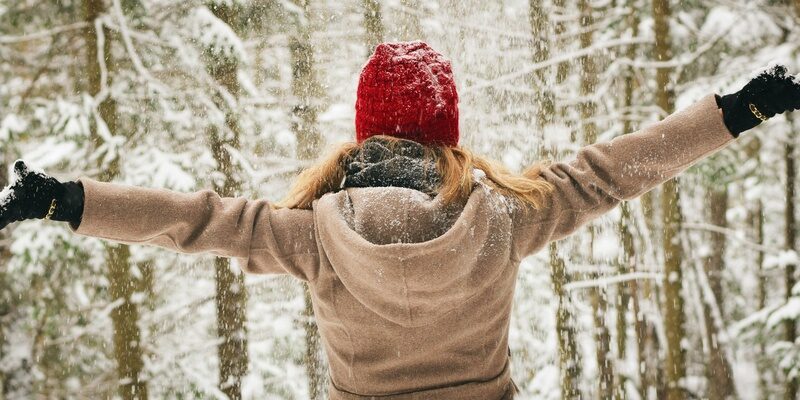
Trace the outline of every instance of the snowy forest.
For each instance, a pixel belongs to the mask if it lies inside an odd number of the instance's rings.
[[[739,90],[758,70],[779,61],[793,73],[800,72],[800,0],[58,0],[0,0],[0,188],[17,158],[64,181],[84,176],[104,181],[187,192],[210,188],[222,195],[280,200],[297,174],[336,144],[353,140],[354,101],[359,72],[378,42],[423,40],[452,60],[460,100],[462,145],[518,171],[540,159],[568,160],[581,146],[632,132],[712,93],[724,94]],[[512,373],[523,399],[798,399],[800,380],[797,190],[799,122],[786,113],[742,135],[734,144],[636,200],[627,202],[572,236],[523,261],[517,283],[510,338]],[[72,234],[65,223],[27,220],[0,231],[0,399],[325,399],[328,373],[306,287],[289,276],[244,275],[234,260],[169,252],[153,247],[122,245]]]

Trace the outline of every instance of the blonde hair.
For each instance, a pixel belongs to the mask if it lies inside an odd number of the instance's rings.
[[[468,198],[473,188],[473,169],[478,169],[484,172],[490,186],[501,194],[521,202],[535,209],[543,207],[546,195],[553,190],[554,186],[540,177],[540,173],[546,162],[539,162],[528,168],[521,174],[514,174],[497,162],[481,157],[462,147],[432,146],[424,146],[426,159],[435,160],[437,169],[441,177],[440,193],[445,204]],[[339,190],[348,165],[368,141],[381,139],[386,141],[390,149],[405,139],[382,135],[376,135],[359,144],[352,142],[345,143],[315,165],[302,171],[293,185],[288,195],[281,201],[275,204],[275,208],[287,208],[310,209],[313,201],[327,193]]]

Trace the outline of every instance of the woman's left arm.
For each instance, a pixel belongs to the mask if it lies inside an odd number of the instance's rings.
[[[693,164],[723,148],[742,132],[779,113],[800,108],[800,85],[790,76],[786,76],[784,67],[776,67],[759,75],[738,92],[725,96],[708,95],[693,105],[639,131],[618,137],[608,142],[594,144],[583,147],[572,161],[555,163],[542,170],[541,177],[555,187],[542,210],[526,210],[516,221],[515,238],[518,242],[517,251],[522,257],[533,252],[550,242],[565,237],[591,220],[609,211],[622,201],[633,199],[682,172]]]
[[[313,225],[312,212],[308,210],[272,209],[267,200],[251,200],[240,197],[223,197],[211,190],[202,190],[191,193],[183,193],[165,189],[147,188],[121,184],[101,182],[82,176],[78,181],[83,187],[84,195],[83,211],[78,227],[70,223],[70,229],[77,234],[111,240],[119,243],[152,245],[183,253],[209,253],[223,257],[237,258],[245,271],[252,273],[287,273],[303,280],[314,280],[318,258]]]
[[[272,209],[267,201],[241,198],[222,197],[210,189],[189,193],[97,181],[86,177],[63,183],[43,172],[29,168],[23,160],[14,162],[9,184],[0,193],[0,231],[10,223],[32,219],[48,219],[67,222],[74,233],[123,243],[152,245],[183,253],[209,253],[223,257],[237,258],[245,272],[271,274],[290,274],[302,280],[314,280],[318,270],[318,257],[312,212],[308,210]]]

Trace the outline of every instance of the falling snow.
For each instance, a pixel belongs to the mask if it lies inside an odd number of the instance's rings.
[[[14,160],[24,159],[33,173],[46,173],[63,181],[83,178],[188,193],[208,189],[250,199],[281,200],[300,171],[353,137],[356,91],[360,71],[377,41],[423,40],[450,59],[459,98],[459,144],[518,173],[542,160],[565,166],[589,142],[611,140],[645,127],[691,105],[710,93],[730,94],[779,63],[787,66],[787,79],[799,80],[800,10],[789,2],[739,1],[670,2],[669,26],[672,59],[657,59],[654,6],[662,0],[623,1],[331,0],[294,1],[218,0],[197,3],[168,0],[0,2],[0,167],[0,211],[14,200]],[[797,221],[785,211],[796,204],[786,180],[799,115],[785,114],[768,121],[680,176],[681,228],[670,244],[680,249],[680,271],[665,271],[666,194],[662,189],[623,203],[597,185],[580,188],[596,205],[561,203],[559,213],[521,213],[520,204],[500,195],[481,168],[471,169],[471,178],[490,200],[481,217],[493,224],[512,219],[512,227],[479,240],[475,223],[464,230],[467,240],[440,248],[448,262],[425,265],[432,275],[450,267],[455,275],[464,272],[457,260],[469,249],[480,249],[476,258],[497,254],[510,237],[529,233],[507,257],[534,246],[540,251],[519,261],[508,338],[512,375],[523,399],[604,398],[608,388],[623,390],[628,399],[659,399],[671,334],[677,332],[685,360],[684,376],[676,382],[691,398],[712,398],[712,388],[738,399],[783,398],[788,376],[800,376],[800,345],[785,332],[800,316],[800,288],[797,278]],[[323,345],[311,354],[308,339],[313,327],[303,285],[291,276],[245,275],[247,257],[221,262],[210,254],[180,254],[149,246],[111,247],[101,240],[73,234],[65,223],[32,220],[0,230],[0,399],[124,397],[119,382],[139,382],[151,398],[292,399],[324,398],[329,371]],[[420,191],[393,188],[354,195],[358,207],[336,209],[353,231],[374,244],[398,246],[440,238],[458,223],[462,211]],[[549,245],[538,228],[610,204],[615,206],[564,238]],[[362,271],[374,290],[400,290],[392,265],[371,264]],[[141,369],[139,377],[117,376],[115,345],[120,338],[142,356],[124,362]],[[624,179],[610,186],[617,189],[661,161],[650,152],[622,168]],[[318,231],[309,230],[287,240],[286,264],[310,257],[299,243],[315,242]],[[242,345],[228,357],[245,364],[221,383],[220,344]],[[257,257],[276,244],[259,229],[251,234],[266,241],[247,246],[248,257]],[[728,378],[710,361],[714,343],[730,369]],[[413,348],[390,348],[389,359],[416,355]],[[441,109],[441,86],[433,79],[433,107]],[[564,170],[560,178],[582,180],[586,170]],[[84,6],[99,7],[96,19],[85,21]],[[357,340],[359,335],[334,322],[327,329],[340,330]],[[682,326],[666,313],[682,306]],[[128,258],[122,269],[112,263],[111,255]],[[483,350],[450,348],[447,356]],[[387,202],[387,193],[404,193],[399,202]],[[669,146],[670,132],[662,132],[660,145]],[[429,293],[403,291],[404,299]],[[661,87],[657,69],[669,73]],[[471,268],[493,268],[495,259]],[[225,291],[217,292],[223,279],[231,279]],[[481,371],[476,376],[495,376],[497,371]]]

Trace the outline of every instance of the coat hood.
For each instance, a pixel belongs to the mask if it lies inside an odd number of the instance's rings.
[[[509,258],[512,223],[509,214],[509,202],[482,183],[477,183],[468,199],[461,204],[443,205],[440,196],[432,197],[414,189],[390,187],[349,188],[322,196],[314,206],[315,222],[320,243],[332,267],[344,286],[363,305],[383,318],[405,327],[416,327],[429,324],[492,285],[499,277]]]

